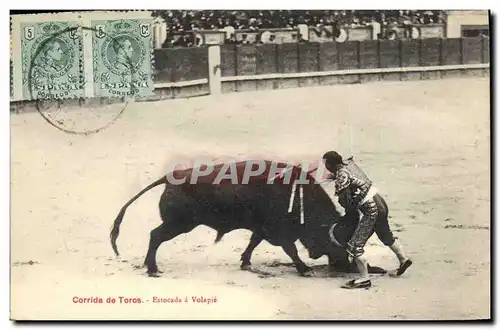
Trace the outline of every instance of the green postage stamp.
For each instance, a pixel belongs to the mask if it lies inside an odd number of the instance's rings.
[[[153,49],[151,26],[151,21],[146,19],[120,19],[116,20],[91,20],[93,59],[93,75],[94,97],[124,97],[153,95],[152,64],[152,53]]]
[[[154,95],[153,70],[153,22],[150,11],[91,11],[42,14],[11,15],[11,58],[12,62],[11,83],[12,88],[11,99],[16,101],[23,100],[57,100],[73,98],[132,98]]]
[[[84,96],[82,70],[83,61],[82,50],[82,37],[78,27],[78,22],[64,21],[22,22],[20,26],[21,37],[22,93],[23,99],[64,99]]]

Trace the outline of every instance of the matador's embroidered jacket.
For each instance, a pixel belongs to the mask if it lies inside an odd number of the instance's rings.
[[[339,197],[339,202],[341,206],[345,209],[353,209],[357,208],[367,195],[372,185],[370,182],[366,182],[363,180],[355,176],[344,166],[341,166],[335,174],[335,186],[336,190],[335,194]]]

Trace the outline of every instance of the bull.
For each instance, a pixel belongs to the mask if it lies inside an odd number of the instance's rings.
[[[209,174],[193,179],[193,168],[174,171],[152,183],[134,196],[122,207],[113,223],[110,235],[111,244],[115,255],[119,256],[117,241],[119,230],[127,208],[142,195],[151,189],[160,185],[166,185],[160,198],[159,209],[162,223],[151,231],[149,245],[144,262],[149,276],[156,277],[160,274],[156,261],[157,250],[162,243],[189,232],[201,224],[214,229],[217,233],[214,244],[219,242],[225,234],[238,229],[246,229],[252,232],[250,241],[241,256],[241,269],[250,269],[252,252],[264,240],[275,246],[280,246],[290,258],[299,274],[303,276],[311,276],[314,272],[299,257],[295,243],[298,239],[307,250],[311,259],[318,259],[324,255],[328,256],[330,266],[337,270],[351,272],[356,271],[355,265],[349,261],[347,253],[343,247],[354,231],[358,215],[349,212],[342,218],[329,196],[311,175],[299,166],[294,166],[284,163],[274,163],[274,168],[289,168],[287,174],[283,176],[273,177],[272,166],[273,162],[268,160],[258,162],[250,160],[229,164],[236,175],[231,178],[223,178],[216,182],[223,168],[227,168],[227,164],[217,164]],[[294,198],[292,207],[289,213],[289,204],[295,178],[304,178],[309,183],[299,184],[303,192],[303,199]],[[265,164],[262,174],[247,177],[247,184],[242,184],[246,166],[253,165],[251,170],[255,173],[260,169],[253,167],[259,163]],[[168,180],[169,176],[175,180],[185,180],[180,184],[173,184]],[[270,176],[275,179],[269,184]],[[300,218],[303,210],[303,224]]]

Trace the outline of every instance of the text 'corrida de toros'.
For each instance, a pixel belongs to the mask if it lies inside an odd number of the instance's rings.
[[[126,297],[122,296],[114,297],[82,297],[74,296],[72,300],[74,304],[117,304],[129,304],[156,303],[183,303],[206,304],[210,304],[217,303],[217,297],[213,296],[208,297],[202,296],[192,296],[190,297],[186,296],[182,298],[178,296],[174,297],[162,297],[154,296],[151,300],[147,299],[145,300],[141,298],[137,297]]]

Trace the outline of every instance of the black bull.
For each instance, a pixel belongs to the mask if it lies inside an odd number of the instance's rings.
[[[313,272],[299,257],[294,241],[299,240],[308,251],[310,259],[318,259],[324,255],[328,256],[330,265],[341,271],[353,271],[353,264],[349,262],[347,254],[344,248],[333,243],[328,230],[337,222],[333,235],[343,247],[354,231],[358,218],[357,211],[349,212],[343,218],[339,214],[329,196],[310,174],[299,167],[281,163],[276,164],[280,169],[289,166],[290,170],[283,177],[275,179],[271,185],[267,179],[275,175],[270,173],[272,161],[265,161],[266,167],[262,174],[250,177],[246,184],[241,184],[246,165],[252,164],[252,171],[258,171],[258,165],[252,161],[236,162],[230,170],[236,169],[238,181],[234,182],[227,178],[213,184],[224,164],[215,165],[211,173],[197,178],[196,184],[191,184],[193,169],[177,170],[169,174],[176,180],[185,179],[184,184],[173,184],[164,177],[151,184],[141,191],[123,206],[114,222],[110,237],[115,255],[119,255],[116,243],[119,233],[119,228],[127,208],[144,193],[157,186],[165,184],[165,189],[160,199],[159,207],[162,224],[151,231],[148,251],[144,263],[147,267],[149,276],[156,276],[159,271],[156,262],[156,253],[161,244],[172,239],[181,234],[188,233],[201,224],[218,231],[215,242],[220,241],[224,234],[237,229],[246,229],[252,231],[250,242],[241,256],[241,269],[249,269],[252,251],[264,240],[275,246],[281,246],[285,252],[292,260],[297,270],[301,275],[310,276]],[[292,211],[288,214],[293,179],[306,178],[309,183],[297,185]],[[300,223],[300,208],[299,186],[303,187],[304,224]]]

